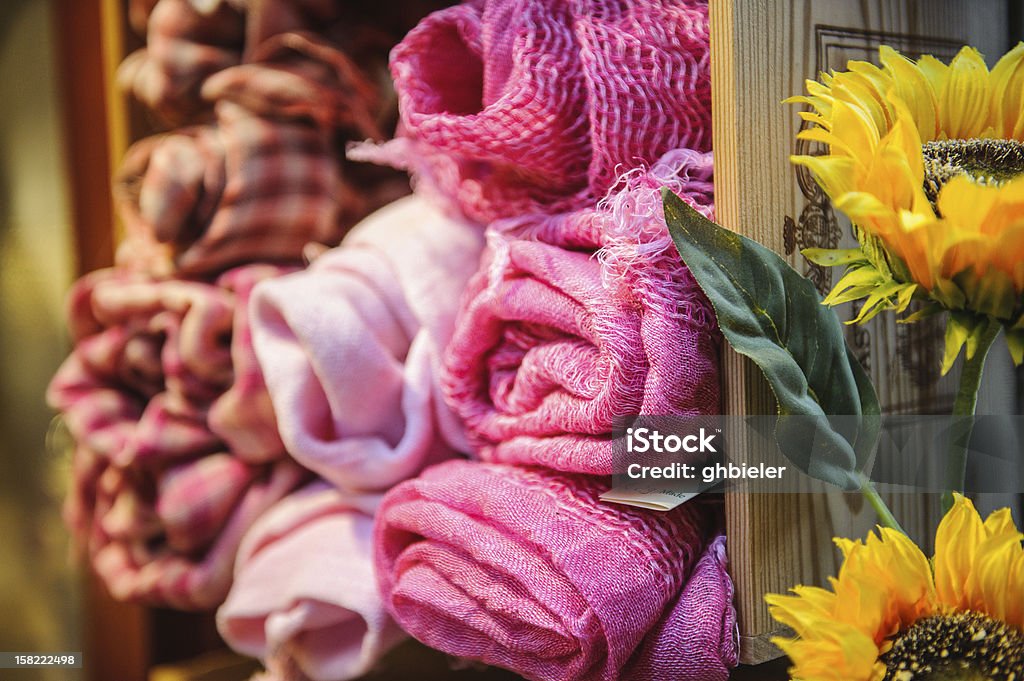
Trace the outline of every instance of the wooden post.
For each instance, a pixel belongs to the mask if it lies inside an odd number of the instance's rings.
[[[830,69],[842,70],[850,59],[876,61],[878,45],[887,44],[910,55],[929,53],[948,60],[963,44],[973,44],[992,59],[1005,52],[1008,2],[999,0],[710,0],[716,208],[720,224],[751,237],[788,257],[797,270],[806,271],[823,289],[831,286],[830,272],[810,269],[798,249],[809,246],[837,247],[852,243],[848,225],[833,212],[825,196],[809,176],[799,174],[787,159],[793,153],[814,153],[813,149],[798,148],[795,137],[800,124],[795,106],[780,104],[785,97],[804,92],[804,80]],[[728,494],[726,502],[731,569],[736,585],[743,663],[757,663],[780,655],[768,639],[778,631],[763,602],[765,592],[784,592],[796,584],[823,584],[837,569],[837,555],[830,540],[835,535],[862,537],[876,522],[873,514],[857,495],[821,492],[804,494]],[[942,355],[934,327],[896,327],[891,315],[883,315],[867,327],[849,327],[849,343],[870,371],[887,413],[948,413],[954,386],[951,376],[939,381],[937,358]],[[774,414],[774,400],[756,367],[729,350],[725,356],[726,410],[733,415]],[[926,547],[939,517],[936,500],[929,495],[903,494],[888,499],[895,512],[916,540]]]

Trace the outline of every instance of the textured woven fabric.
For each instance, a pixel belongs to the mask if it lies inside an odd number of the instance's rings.
[[[711,542],[698,562],[677,600],[657,625],[647,636],[639,651],[627,666],[628,671],[624,678],[629,681],[724,681],[728,679],[730,670],[738,664],[738,649],[736,613],[733,603],[733,586],[727,571],[726,542],[723,534]]]
[[[438,379],[442,351],[450,338],[460,293],[477,265],[483,238],[475,225],[445,218],[420,199],[406,198],[374,214],[352,230],[340,247],[317,258],[308,270],[259,285],[252,299],[254,342],[276,412],[282,437],[293,458],[343,489],[382,490],[464,447],[463,433],[439,394]]]
[[[158,281],[122,271],[102,270],[83,277],[71,291],[69,324],[76,347],[52,380],[48,393],[49,404],[60,411],[76,443],[73,490],[65,507],[72,533],[88,551],[94,567],[115,596],[188,608],[212,607],[226,595],[234,553],[243,531],[264,508],[294,487],[304,474],[286,459],[275,427],[272,407],[250,344],[245,302],[255,282],[283,272],[274,266],[253,266],[227,271],[215,284],[180,281]]]
[[[211,275],[238,264],[255,261],[298,262],[306,242],[338,243],[343,233],[339,199],[341,183],[330,132],[308,121],[271,120],[253,114],[229,101],[218,103],[216,124],[189,128],[142,140],[129,150],[114,188],[119,210],[127,231],[117,253],[118,266],[155,275]]]
[[[377,573],[384,599],[399,624],[416,639],[447,653],[506,668],[532,680],[622,679],[634,654],[684,587],[703,549],[707,533],[713,531],[719,521],[716,510],[697,503],[688,503],[666,514],[600,503],[598,495],[606,489],[598,479],[526,468],[457,460],[435,466],[387,493],[378,514],[375,536]],[[652,649],[666,673],[693,674],[699,665],[678,652]],[[729,604],[724,598],[702,600],[700,617],[720,622]]]
[[[465,422],[476,452],[485,461],[548,466],[562,471],[610,474],[614,419],[631,414],[713,414],[719,412],[718,354],[719,338],[712,309],[671,244],[662,217],[660,184],[676,188],[710,185],[687,171],[704,155],[675,151],[650,170],[626,178],[627,188],[611,196],[600,208],[550,216],[526,216],[492,224],[483,266],[471,281],[445,359],[443,379],[447,400]],[[593,239],[606,245],[598,257],[532,239],[576,243]],[[704,194],[690,191],[686,199],[708,214],[711,210]]]
[[[272,678],[319,681],[339,681],[366,674],[382,654],[404,637],[386,611],[377,589],[372,557],[372,514],[375,500],[344,495],[320,481],[290,495],[261,517],[246,535],[239,550],[232,590],[217,614],[218,627],[225,640],[238,652],[262,658]]]
[[[706,0],[651,0],[637,3],[614,0],[478,0],[437,12],[420,23],[393,51],[391,65],[399,97],[404,139],[382,150],[362,150],[362,156],[411,168],[420,184],[458,207],[469,218],[482,222],[537,211],[564,211],[590,206],[610,189],[623,169],[652,163],[668,150],[684,147],[707,152],[711,143],[709,33]]]
[[[231,3],[221,0],[132,0],[130,16],[134,28],[146,37],[146,46],[128,56],[118,69],[118,84],[168,122],[178,124],[194,118],[210,106],[198,96],[203,83],[208,76],[241,61],[245,29],[244,15]]]

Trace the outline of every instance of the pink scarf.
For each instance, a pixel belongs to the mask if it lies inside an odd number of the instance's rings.
[[[258,286],[252,301],[254,341],[287,450],[297,461],[344,490],[382,490],[465,447],[462,430],[443,402],[438,384],[442,352],[451,337],[459,298],[478,261],[483,240],[476,226],[442,216],[420,199],[406,198],[384,208],[354,228],[341,246],[319,257],[307,270]]]
[[[272,678],[332,681],[354,678],[367,672],[385,652],[403,638],[402,632],[388,615],[377,591],[372,556],[372,516],[376,499],[342,494],[320,481],[286,497],[260,519],[246,535],[239,550],[232,590],[217,614],[218,627],[227,642],[238,652],[263,659]]]
[[[676,150],[649,170],[624,177],[626,188],[613,194],[598,208],[550,216],[529,215],[492,224],[483,266],[470,282],[445,361],[443,380],[448,402],[464,421],[477,454],[486,461],[551,467],[562,471],[610,474],[612,463],[611,435],[616,418],[632,414],[669,415],[710,414],[719,412],[718,354],[719,336],[711,306],[676,254],[664,226],[659,186],[670,185],[706,214],[710,214],[710,156]],[[594,241],[605,247],[596,255],[560,247]]]
[[[251,348],[245,303],[255,282],[279,275],[284,270],[270,266],[251,266],[228,271],[213,284],[154,280],[140,275],[111,270],[96,271],[80,280],[71,291],[69,323],[76,348],[53,379],[48,392],[49,403],[61,412],[76,443],[73,490],[65,509],[71,530],[87,549],[96,570],[116,597],[171,605],[182,608],[214,607],[227,594],[234,552],[244,530],[267,507],[300,482],[304,474],[284,458],[269,399]]]
[[[703,589],[701,599],[683,596],[708,538],[721,519],[712,507],[693,502],[663,514],[601,503],[597,496],[607,488],[595,478],[510,466],[456,460],[435,466],[388,492],[381,506],[375,531],[377,573],[384,600],[400,625],[415,638],[446,653],[509,669],[529,679],[566,681],[628,678],[633,664],[662,670],[663,678],[724,680],[723,665],[709,677],[696,674],[724,645],[727,659],[732,636],[731,611],[720,552],[712,570],[719,586]],[[681,633],[660,633],[659,623],[681,602],[700,611],[670,615],[676,623],[702,622]],[[674,637],[687,644],[677,649],[664,645]]]
[[[613,187],[622,170],[653,162],[669,150],[684,147],[707,152],[711,143],[708,3],[700,0],[654,0],[624,3],[607,0],[477,0],[434,13],[421,22],[392,52],[391,66],[400,103],[403,138],[384,149],[362,149],[357,155],[410,168],[424,190],[430,190],[479,223],[534,212],[562,212],[592,205]]]

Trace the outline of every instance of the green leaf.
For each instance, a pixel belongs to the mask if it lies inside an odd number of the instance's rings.
[[[664,209],[669,231],[682,258],[713,305],[722,333],[736,351],[748,357],[763,371],[778,401],[779,417],[774,435],[783,454],[798,468],[816,478],[849,490],[860,488],[859,472],[867,461],[877,438],[879,403],[870,379],[846,346],[838,318],[821,302],[815,286],[769,249],[709,221],[668,190],[663,190]],[[829,420],[828,415],[840,415],[848,418]]]
[[[945,308],[939,304],[934,302],[929,302],[924,304],[921,308],[905,317],[897,319],[897,323],[907,324],[917,322],[943,312],[945,312]]]
[[[1020,366],[1024,359],[1024,331],[1018,330],[1007,330],[1005,333],[1006,341],[1013,361],[1015,366]]]
[[[941,372],[944,376],[952,367],[970,332],[970,328],[964,323],[970,318],[966,315],[961,315],[951,312],[946,325],[944,343],[944,356],[942,362]],[[961,321],[961,317],[966,318]]]
[[[857,323],[862,324],[869,321],[882,311],[892,306],[892,298],[906,285],[896,282],[888,282],[875,288],[867,298],[859,313],[856,318],[846,323],[851,324]]]
[[[833,306],[863,297],[878,287],[891,282],[889,278],[881,274],[871,264],[849,269],[836,284],[824,301],[826,305]]]

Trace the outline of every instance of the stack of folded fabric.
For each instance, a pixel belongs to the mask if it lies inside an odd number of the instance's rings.
[[[258,285],[252,303],[254,342],[285,446],[295,460],[334,486],[332,491],[317,494],[332,510],[323,514],[299,511],[314,502],[283,501],[272,513],[289,524],[287,533],[253,527],[237,565],[235,587],[217,615],[220,632],[237,650],[262,657],[272,678],[324,681],[352,678],[365,672],[400,638],[377,590],[371,540],[372,516],[383,492],[427,467],[467,450],[462,428],[443,400],[440,385],[443,351],[452,336],[459,295],[478,265],[484,237],[476,224],[444,216],[418,197],[407,197],[377,212],[356,226],[337,248],[318,256],[308,269]],[[331,535],[334,526],[347,528]]]
[[[121,80],[166,120],[188,125],[134,146],[117,181],[117,200],[128,231],[113,270],[84,278],[72,296],[74,351],[50,390],[78,443],[69,519],[114,594],[191,608],[218,605],[218,628],[230,646],[264,660],[268,680],[339,681],[365,674],[405,633],[449,655],[507,668],[529,679],[724,681],[737,660],[732,587],[726,572],[722,510],[714,500],[697,499],[664,514],[606,503],[615,419],[634,414],[717,414],[719,334],[711,307],[672,248],[661,210],[661,188],[667,186],[707,216],[713,213],[707,1],[698,0],[471,0],[428,15],[390,54],[400,116],[396,140],[355,146],[348,158],[409,169],[416,196],[403,198],[385,181],[357,191],[345,179],[356,167],[338,161],[345,137],[378,137],[387,124],[377,82],[351,60],[373,32],[351,31],[341,0],[137,0],[131,20],[148,28],[149,44],[125,63]]]
[[[381,202],[371,191],[358,192],[345,184],[343,149],[346,140],[381,136],[377,125],[387,118],[381,85],[346,55],[337,3],[302,3],[253,0],[132,0],[131,23],[144,31],[148,43],[121,66],[122,82],[162,120],[178,127],[141,141],[130,150],[116,180],[116,199],[126,232],[112,269],[87,274],[71,292],[69,318],[75,349],[54,378],[47,398],[62,414],[75,442],[72,491],[65,507],[69,526],[99,576],[115,597],[187,609],[215,608],[229,593],[237,551],[245,533],[265,511],[316,476],[288,456],[253,348],[248,305],[255,285],[301,268],[308,243],[337,244],[348,227]],[[331,16],[316,14],[319,5],[330,6]],[[318,32],[318,18],[335,22]]]
[[[718,335],[712,310],[672,248],[661,210],[660,188],[666,185],[707,216],[713,212],[707,3],[686,0],[649,2],[484,0],[437,12],[421,23],[391,54],[402,122],[400,138],[383,146],[356,149],[356,157],[393,163],[412,170],[416,191],[482,226],[488,239],[482,262],[464,294],[441,376],[446,400],[465,426],[474,460],[447,462],[393,488],[383,499],[375,527],[377,573],[385,603],[400,626],[417,639],[450,654],[504,667],[530,679],[725,679],[737,660],[731,585],[725,570],[721,512],[712,502],[693,501],[664,515],[600,502],[612,464],[613,419],[630,414],[709,414],[719,412]]]

